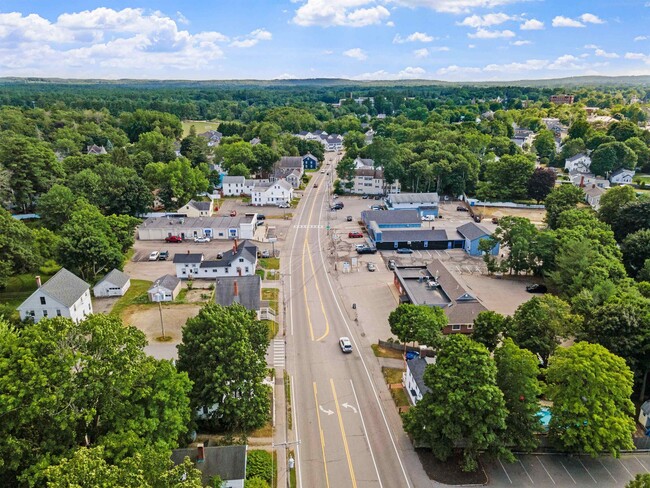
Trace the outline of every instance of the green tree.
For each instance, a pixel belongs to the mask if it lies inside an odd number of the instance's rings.
[[[207,177],[207,166],[203,165],[194,168],[188,160],[184,158],[179,158],[169,163],[151,163],[146,166],[144,172],[144,177],[153,188],[160,188],[160,197],[167,209],[176,209],[183,205],[200,193],[207,191],[209,184]]]
[[[269,488],[270,485],[264,480],[258,477],[252,477],[254,478],[246,479],[244,483],[244,488]]]
[[[526,349],[539,356],[543,364],[546,365],[550,356],[554,353],[561,340],[568,337],[577,330],[580,323],[580,317],[573,315],[568,303],[552,295],[547,294],[540,297],[535,297],[519,306],[514,315],[509,334],[514,340],[517,345]]]
[[[513,446],[518,450],[529,452],[537,448],[539,442],[536,436],[542,429],[539,414],[539,405],[538,398],[542,392],[542,388],[538,379],[539,371],[538,361],[535,355],[528,350],[519,348],[510,338],[506,338],[501,346],[494,351],[494,357],[497,367],[497,384],[503,393],[507,412],[505,440],[507,446]]]
[[[132,113],[126,112],[120,115],[119,124],[126,134],[132,143],[138,141],[141,134],[154,131],[157,128],[164,137],[174,140],[180,138],[182,134],[182,125],[178,117],[172,114],[150,110],[138,109]]]
[[[475,341],[484,345],[491,353],[495,350],[500,341],[506,334],[509,323],[508,318],[494,311],[483,311],[478,314],[473,323],[473,328],[471,338]]]
[[[256,144],[252,149],[255,162],[252,169],[264,173],[270,173],[273,169],[274,164],[280,159],[280,156],[276,150],[265,144]]]
[[[478,456],[481,450],[508,456],[508,452],[503,446],[502,439],[505,431],[507,414],[503,394],[496,384],[497,368],[486,347],[459,333],[447,339],[438,353],[436,364],[427,366],[424,376],[425,385],[430,389],[417,404],[403,416],[405,430],[418,442],[431,448],[434,455],[441,460],[445,460],[457,449],[461,449],[464,457],[463,470],[473,471],[478,468]]]
[[[505,265],[511,273],[528,272],[532,267],[535,260],[534,251],[535,243],[538,238],[539,232],[535,226],[528,219],[521,217],[507,216],[499,220],[499,225],[495,231],[494,236],[501,244],[509,249],[508,255],[505,261]]]
[[[568,134],[571,139],[577,139],[579,138],[583,140],[587,139],[589,135],[592,131],[591,125],[583,118],[579,118],[569,127]]]
[[[636,195],[634,190],[631,186],[625,185],[610,188],[606,193],[601,196],[600,205],[598,212],[599,218],[604,222],[610,225],[613,225],[617,219],[622,207],[628,203],[636,201]]]
[[[637,474],[634,479],[630,481],[626,484],[625,488],[650,488],[650,474]]]
[[[345,135],[344,143],[345,152],[348,157],[355,158],[359,155],[360,150],[365,146],[365,136],[362,132],[356,131],[351,131]]]
[[[477,196],[483,200],[504,200],[506,201],[526,198],[527,194],[528,183],[535,169],[535,163],[527,156],[521,154],[513,156],[504,156],[497,160],[493,160],[486,163],[485,168],[485,183],[479,189]]]
[[[11,214],[4,209],[0,208],[0,246],[0,288],[4,287],[8,278],[12,275],[23,273],[36,268],[41,264],[42,258],[36,253],[32,243],[32,236],[29,229],[23,222],[12,218]]]
[[[248,480],[255,478],[261,479],[270,485],[276,477],[277,465],[273,463],[272,454],[264,450],[256,449],[248,452],[247,455],[246,478]]]
[[[76,206],[78,199],[68,187],[58,184],[54,184],[50,190],[39,198],[36,209],[41,218],[41,221],[45,227],[51,230],[56,230],[61,228],[69,219]]]
[[[196,131],[194,126],[191,126],[189,135],[182,140],[180,146],[180,153],[189,160],[193,166],[203,163],[207,163],[210,150],[207,139],[196,135]]]
[[[631,276],[636,278],[644,266],[646,260],[650,258],[650,227],[628,235],[621,244],[621,249],[623,256],[623,262],[628,272]]]
[[[553,132],[549,130],[541,130],[535,138],[533,145],[537,154],[542,161],[549,163],[553,162],[556,153],[555,136]]]
[[[584,192],[581,188],[571,185],[565,185],[554,188],[548,195],[545,201],[545,205],[547,213],[545,220],[551,229],[557,228],[557,219],[562,212],[576,207],[580,202],[584,201]]]
[[[249,432],[264,425],[269,417],[270,409],[269,388],[262,383],[266,375],[265,353],[268,346],[266,326],[255,319],[255,314],[240,305],[225,307],[210,303],[202,308],[197,316],[189,319],[183,329],[183,341],[178,347],[178,369],[186,372],[194,384],[190,395],[194,409],[206,409],[206,424],[212,429]]]
[[[619,168],[635,169],[637,161],[637,157],[636,153],[622,142],[611,142],[600,145],[592,154],[591,157],[592,162],[590,166],[590,170],[597,175],[603,176],[607,176],[613,171]]]
[[[246,178],[250,178],[250,171],[248,167],[241,163],[238,163],[233,166],[229,169],[228,174],[230,176],[243,176]]]
[[[134,145],[135,152],[146,152],[151,154],[153,161],[160,162],[169,162],[176,158],[176,155],[174,145],[174,139],[164,136],[158,129],[150,132],[146,132],[139,135],[138,141]]]
[[[614,122],[608,127],[607,134],[613,137],[618,141],[623,142],[633,137],[640,135],[641,131],[638,126],[638,125],[631,121],[626,120],[624,121]]]
[[[549,427],[549,435],[565,450],[589,454],[595,458],[606,450],[617,458],[621,450],[634,449],[632,435],[635,430],[634,406],[630,399],[632,392],[632,373],[623,359],[611,353],[602,345],[579,342],[568,348],[559,349],[551,359],[547,372],[547,395],[553,403],[551,410],[552,415]]]
[[[622,206],[616,220],[611,224],[618,241],[623,241],[628,235],[644,229],[650,229],[650,199],[642,199],[644,200],[633,201]]]
[[[389,316],[389,323],[392,333],[396,336],[403,342],[415,342],[428,345],[432,347],[437,347],[442,341],[442,330],[448,323],[446,316],[441,308],[424,305],[417,305],[405,303],[398,306]]]
[[[556,178],[555,172],[549,168],[536,168],[530,178],[528,185],[528,196],[536,200],[538,204],[545,199],[555,186]]]
[[[240,163],[245,165],[250,169],[255,169],[256,165],[256,160],[253,148],[248,142],[240,141],[229,144],[222,144],[215,150],[215,161],[222,161],[223,166],[227,171],[233,166]]]
[[[344,185],[348,190],[352,188],[354,181],[355,171],[355,167],[354,160],[348,157],[344,157],[338,164],[336,168],[337,174],[339,178],[345,182]]]

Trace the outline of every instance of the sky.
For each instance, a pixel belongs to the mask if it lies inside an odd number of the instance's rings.
[[[26,76],[75,78],[196,79],[346,78],[360,80],[422,79],[460,81],[539,79],[586,75],[650,75],[650,1],[614,0],[199,0],[187,1],[155,0],[85,1],[0,0],[0,76]]]

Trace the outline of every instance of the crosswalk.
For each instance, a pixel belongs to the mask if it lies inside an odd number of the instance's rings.
[[[300,229],[319,229],[323,228],[323,225],[307,224],[298,224],[300,225],[295,225],[295,228]]]
[[[273,342],[273,366],[276,368],[285,368],[285,341],[282,339],[274,339]]]

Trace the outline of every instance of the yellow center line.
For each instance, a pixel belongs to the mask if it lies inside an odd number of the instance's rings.
[[[314,281],[319,299],[320,304],[321,306],[322,314],[325,320],[326,327],[325,331],[322,336],[315,340],[319,341],[323,340],[329,333],[330,329],[330,326],[325,309],[324,304],[318,283],[316,279],[316,273],[311,253],[308,253],[310,263],[313,275],[314,275]]]
[[[327,488],[329,488],[329,482],[326,459],[325,448],[324,434],[321,425],[319,410],[319,404],[318,400],[316,383],[314,381],[313,384],[314,396],[315,400],[318,426],[320,436],[323,459],[324,470],[325,474],[325,479]]]
[[[306,310],[307,314],[307,319],[309,327],[311,340],[314,341],[314,333],[311,318],[310,308],[308,304],[307,292],[305,270],[305,262],[304,255],[306,251],[308,254],[308,250],[307,243],[308,245],[307,239],[305,239],[303,249],[302,269],[303,283],[303,289],[305,305]]]
[[[353,488],[357,487],[355,476],[348,445],[343,422],[335,388],[334,383],[332,378],[330,378],[330,382],[335,404],[337,414],[338,418],[343,441],[345,451],[349,468]]]

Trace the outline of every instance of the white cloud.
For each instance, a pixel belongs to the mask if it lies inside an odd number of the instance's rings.
[[[467,13],[479,8],[492,8],[509,4],[520,3],[525,0],[386,0],[387,2],[402,6],[413,8],[423,7],[431,9],[438,12],[451,13]]]
[[[643,41],[648,39],[648,36],[642,35],[640,36],[636,36],[634,39],[635,42]]]
[[[178,23],[185,25],[189,25],[190,23],[188,19],[180,11],[176,11],[176,16]]]
[[[361,61],[366,60],[368,56],[367,55],[361,48],[353,48],[343,52],[343,55]]]
[[[352,79],[359,80],[394,80],[409,79],[422,78],[426,75],[426,71],[420,67],[407,67],[397,73],[391,73],[385,70],[380,70],[373,72],[362,73],[362,74],[352,77]]]
[[[428,57],[429,53],[429,50],[426,48],[421,48],[423,49],[418,49],[413,51],[414,56],[418,58],[424,58]]]
[[[456,65],[451,65],[446,67],[438,69],[436,73],[440,75],[454,74],[463,73],[480,73],[482,68],[474,67],[463,67]]]
[[[580,16],[581,20],[586,23],[601,24],[605,22],[597,16],[593,14],[589,13],[585,13]]]
[[[394,27],[395,25],[396,24],[392,21],[389,21],[384,24],[389,27]]]
[[[297,76],[293,75],[295,74],[287,73],[283,73],[274,78],[276,79],[281,80],[297,79]]]
[[[362,27],[380,23],[391,15],[387,8],[381,5],[372,5],[374,0],[308,0],[296,10],[293,20],[294,23],[301,26],[308,26],[317,25],[322,27],[339,26]]]
[[[469,33],[468,36],[469,38],[484,39],[509,38],[515,37],[515,33],[510,30],[498,30],[492,31],[480,28],[474,33]]]
[[[625,54],[624,58],[630,60],[640,60],[647,64],[650,64],[650,55],[641,53],[640,53],[629,52]]]
[[[532,44],[530,40],[518,40],[511,43],[511,44],[515,46],[520,46]]]
[[[581,28],[586,26],[584,24],[576,20],[567,17],[561,16],[557,16],[553,18],[552,23],[553,27],[564,27]]]
[[[239,37],[234,40],[230,43],[230,46],[240,48],[249,48],[254,46],[261,41],[265,41],[272,40],[272,33],[264,29],[256,29],[246,36]]]
[[[395,35],[393,42],[398,44],[410,42],[420,42],[425,43],[432,42],[435,38],[425,33],[419,32],[415,32],[404,38],[403,38],[398,34]]]
[[[462,22],[458,22],[457,25],[466,26],[474,28],[494,26],[495,25],[499,25],[505,22],[512,20],[516,20],[516,17],[511,16],[503,13],[491,13],[483,16],[477,15],[473,15],[465,18]]]
[[[524,23],[520,25],[520,29],[523,30],[542,30],[544,27],[544,23],[536,19],[529,19],[524,22]]]
[[[566,54],[555,59],[552,63],[548,65],[548,68],[554,70],[577,70],[584,69],[585,65],[582,63],[578,57],[572,55]]]
[[[504,64],[491,64],[484,67],[482,71],[489,72],[504,72],[509,73],[516,72],[537,71],[546,68],[550,63],[546,60],[531,59],[523,62],[516,62]]]
[[[400,79],[405,79],[422,77],[427,72],[423,68],[419,67],[407,67],[399,72],[397,76]]]
[[[597,56],[601,57],[610,58],[619,58],[619,54],[611,52],[607,52],[601,49],[596,49],[594,54]]]
[[[599,47],[597,45],[593,44],[588,44],[583,47],[586,49],[598,49]]]
[[[467,48],[468,47],[469,49],[473,49],[477,46],[473,44],[468,44]]]

